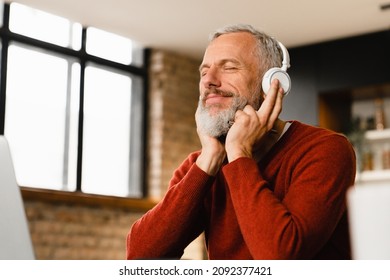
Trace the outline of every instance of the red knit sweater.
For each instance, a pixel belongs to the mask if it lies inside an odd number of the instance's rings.
[[[346,190],[354,183],[356,163],[354,150],[346,138],[331,131],[306,125],[295,121],[267,155],[258,163],[249,158],[240,158],[223,166],[220,172],[214,177],[209,176],[194,164],[200,152],[192,153],[173,174],[168,191],[162,201],[133,224],[127,238],[127,259],[172,258],[180,258],[185,247],[200,234],[204,231],[209,259],[350,259],[348,226],[347,221],[345,197]]]

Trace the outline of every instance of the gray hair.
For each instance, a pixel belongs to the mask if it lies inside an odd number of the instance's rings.
[[[256,54],[259,60],[260,69],[264,73],[269,69],[273,67],[282,67],[282,62],[283,56],[282,51],[279,46],[278,41],[263,32],[256,30],[253,26],[244,24],[237,24],[233,25],[229,25],[217,30],[212,34],[210,36],[210,42],[222,35],[232,33],[243,32],[247,32],[253,35],[256,40],[257,44],[257,52]]]

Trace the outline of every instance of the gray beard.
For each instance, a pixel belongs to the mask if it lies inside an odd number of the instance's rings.
[[[211,116],[209,112],[209,108],[205,107],[202,101],[203,100],[199,100],[197,111],[198,111],[198,128],[204,133],[212,137],[218,138],[226,136],[234,120],[235,114],[237,110],[242,110],[248,104],[248,100],[242,97],[234,96],[233,99],[233,104],[228,109],[222,110]]]

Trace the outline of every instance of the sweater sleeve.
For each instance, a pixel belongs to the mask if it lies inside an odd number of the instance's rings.
[[[127,246],[126,255],[127,259],[165,259],[180,258],[183,254],[184,250],[188,244],[198,236],[203,230],[203,199],[212,179],[210,176],[205,173],[194,163],[196,159],[194,153],[176,170],[170,184],[168,191],[162,200],[132,225],[127,237]]]
[[[277,176],[284,176],[285,192],[284,197],[278,197],[273,191],[273,187],[262,176],[261,169],[254,160],[247,158],[241,158],[225,166],[223,171],[226,178],[241,231],[245,241],[254,259],[310,259],[323,247],[332,234],[345,211],[345,192],[353,183],[355,175],[355,155],[351,146],[345,137],[336,134],[323,141],[294,150],[294,155],[300,155],[294,160],[287,160],[282,165]]]

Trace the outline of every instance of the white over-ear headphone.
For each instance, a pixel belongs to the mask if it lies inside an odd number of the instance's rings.
[[[276,67],[270,69],[264,74],[262,82],[262,88],[265,94],[269,91],[271,84],[272,80],[277,79],[279,80],[280,84],[284,91],[284,95],[286,95],[290,92],[291,86],[291,80],[287,72],[287,70],[290,66],[290,61],[289,54],[286,48],[282,43],[278,42],[283,54],[282,68]]]

